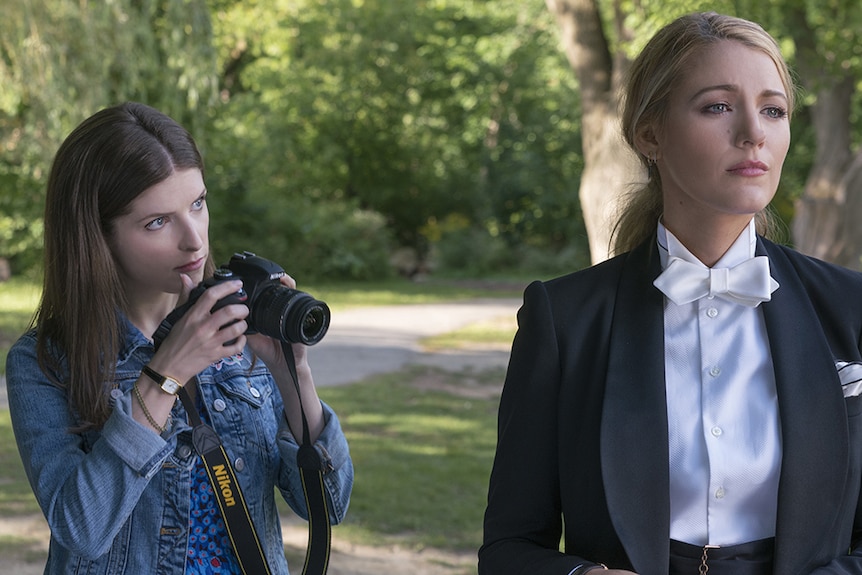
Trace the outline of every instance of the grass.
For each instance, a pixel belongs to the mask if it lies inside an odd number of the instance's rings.
[[[39,512],[39,508],[33,495],[26,477],[17,449],[11,425],[9,411],[8,409],[0,409],[0,516],[14,516]]]
[[[337,410],[344,426],[356,470],[353,496],[346,522],[338,528],[339,536],[363,543],[395,543],[412,548],[432,547],[453,550],[477,549],[481,539],[482,516],[496,438],[495,422],[497,401],[493,393],[477,398],[458,393],[459,389],[484,387],[498,389],[503,376],[502,370],[476,374],[452,374],[429,368],[412,368],[404,372],[384,376],[363,384],[321,390],[321,396]]]
[[[401,279],[394,279],[380,282],[345,283],[298,286],[301,290],[306,291],[316,298],[323,300],[334,310],[363,306],[437,303],[481,297],[520,297],[527,282],[518,280],[484,282],[456,280],[431,280],[420,282],[412,282]]]
[[[0,282],[0,374],[5,373],[5,367],[6,355],[10,346],[25,331],[31,320],[40,295],[40,287],[34,283],[14,279],[6,282]]]
[[[435,351],[445,349],[474,348],[508,348],[511,344],[512,340],[517,329],[517,318],[513,315],[509,317],[503,317],[468,325],[456,331],[435,336],[424,338],[421,343],[427,351]]]

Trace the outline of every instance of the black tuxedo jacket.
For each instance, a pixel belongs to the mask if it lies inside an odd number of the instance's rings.
[[[663,295],[652,283],[662,269],[654,239],[632,251],[593,267],[545,283],[535,282],[526,289],[499,411],[498,444],[489,490],[484,542],[479,552],[479,574],[566,575],[585,559],[647,575],[667,575],[669,556],[669,465],[663,342]],[[759,238],[756,253],[770,257],[771,273],[781,286],[762,307],[775,369],[783,447],[775,552],[775,575],[862,573],[862,550],[855,548],[862,531],[862,508],[859,503],[862,462],[862,397],[844,398],[834,362],[862,360],[862,274],[816,260]],[[563,533],[564,553],[558,551]]]

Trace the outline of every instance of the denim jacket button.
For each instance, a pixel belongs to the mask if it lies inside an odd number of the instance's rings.
[[[235,460],[234,465],[234,469],[239,472],[240,472],[244,469],[245,465],[244,459],[240,457]]]
[[[177,452],[178,458],[184,459],[188,457],[191,453],[191,446],[183,444],[178,447]]]
[[[213,405],[214,409],[218,412],[224,411],[227,407],[225,401],[219,398],[215,400]]]
[[[255,387],[251,387],[250,390],[251,395],[256,398],[259,398],[261,395],[260,391],[256,388]]]

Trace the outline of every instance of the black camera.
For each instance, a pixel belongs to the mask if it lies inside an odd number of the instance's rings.
[[[174,325],[208,288],[223,282],[238,279],[242,280],[244,286],[239,291],[219,300],[211,311],[233,304],[245,304],[250,311],[246,319],[248,326],[247,334],[260,333],[285,342],[313,345],[319,342],[328,330],[330,321],[330,310],[325,302],[317,300],[308,294],[282,285],[279,280],[285,273],[283,269],[273,262],[247,252],[233,254],[228,264],[217,269],[212,278],[206,279],[191,291],[188,301],[171,312],[161,324],[154,335],[156,347],[162,342]]]

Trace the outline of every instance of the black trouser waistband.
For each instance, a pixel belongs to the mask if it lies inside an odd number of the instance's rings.
[[[774,548],[774,538],[769,538],[731,546],[711,547],[704,547],[671,540],[670,547],[670,566],[669,575],[697,575],[703,572],[701,569],[705,561],[709,575],[772,575]]]

